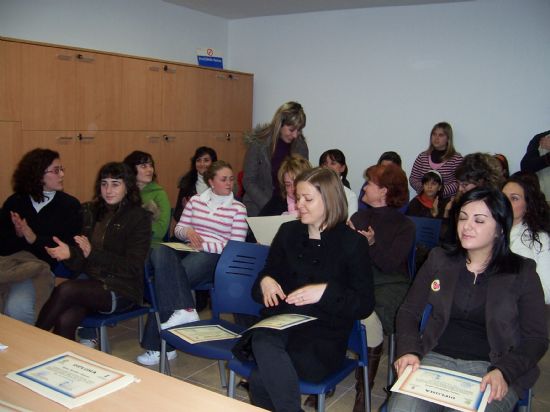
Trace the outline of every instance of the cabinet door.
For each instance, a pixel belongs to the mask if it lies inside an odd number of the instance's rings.
[[[161,130],[167,130],[180,131],[184,130],[189,131],[199,130],[200,124],[200,108],[199,103],[200,93],[196,83],[196,71],[192,68],[181,65],[163,64],[162,89],[162,117]]]
[[[76,130],[88,131],[101,130],[120,130],[122,126],[119,108],[121,104],[122,58],[115,56],[97,53],[79,52],[74,52],[76,77],[76,99],[78,103],[76,109]]]
[[[0,173],[0,206],[4,201],[12,192],[11,179],[14,171],[22,155],[20,146],[21,140],[21,126],[20,122],[10,122],[0,121],[0,140],[2,143],[2,150],[0,150],[0,163],[2,166],[2,173]]]
[[[20,103],[21,67],[21,44],[19,43],[0,40],[0,121],[21,121]]]
[[[242,169],[245,151],[245,147],[242,132],[209,132],[200,134],[200,144],[211,147],[216,150],[218,159],[223,160],[231,164],[236,176]]]
[[[122,64],[121,104],[118,108],[121,121],[121,130],[160,130],[161,118],[162,84],[162,80],[164,72],[162,64],[141,59],[127,58],[122,58]]]
[[[224,102],[224,123],[228,130],[236,130],[247,131],[252,128],[253,83],[253,76],[238,73],[228,74],[229,78],[227,90],[228,94]]]
[[[21,104],[24,109],[22,115],[22,129],[27,130],[74,130],[75,124],[75,113],[76,101],[74,51],[59,48],[26,44],[21,44],[22,57],[21,72],[22,89]]]

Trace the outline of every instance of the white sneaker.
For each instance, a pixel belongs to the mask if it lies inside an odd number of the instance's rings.
[[[90,348],[95,349],[97,348],[98,344],[97,340],[95,339],[79,339],[79,343]]]
[[[138,363],[148,366],[158,365],[160,361],[160,351],[153,351],[149,350],[144,353],[136,357]],[[167,352],[167,356],[168,360],[174,360],[177,356],[176,350],[171,351]]]
[[[195,309],[188,311],[184,309],[180,309],[182,310],[177,310],[173,312],[173,313],[167,321],[161,324],[161,329],[166,329],[175,326],[192,322],[199,321],[200,319]]]

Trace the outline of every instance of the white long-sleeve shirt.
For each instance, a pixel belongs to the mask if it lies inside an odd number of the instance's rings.
[[[546,232],[539,232],[538,235],[541,244],[535,242],[531,245],[529,229],[525,223],[520,223],[512,227],[510,235],[510,249],[515,253],[524,257],[533,259],[536,263],[536,269],[540,279],[544,292],[546,304],[550,304],[550,238]]]
[[[214,195],[211,189],[207,189],[203,194],[193,196],[187,203],[174,232],[176,237],[181,240],[187,240],[186,233],[191,226],[203,239],[202,250],[205,252],[216,253],[220,254],[229,240],[245,241],[248,227],[246,221],[247,212],[245,205],[234,199],[232,194],[222,197]]]

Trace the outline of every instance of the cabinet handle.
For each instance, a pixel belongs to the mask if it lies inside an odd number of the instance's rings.
[[[175,140],[175,136],[165,135],[162,136],[165,141],[170,142]]]
[[[71,136],[59,136],[55,139],[60,143],[64,143],[69,142],[73,140],[73,137]]]
[[[57,59],[61,60],[68,61],[72,60],[72,56],[71,55],[57,54]]]
[[[238,76],[234,74],[229,74],[228,77],[229,80],[239,80],[239,76]]]
[[[231,135],[230,133],[226,133],[225,139],[227,140],[225,141],[231,141]]]
[[[149,69],[150,71],[154,71],[157,72],[161,70],[161,68],[157,66],[150,66]]]
[[[221,74],[216,74],[216,78],[223,80],[225,80],[228,78],[225,75]]]
[[[176,69],[174,68],[170,68],[169,66],[165,65],[164,64],[163,70],[168,73],[176,73]]]
[[[146,138],[150,141],[148,142],[153,142],[160,141],[161,137],[159,136],[149,136]]]
[[[83,62],[93,62],[95,60],[94,57],[88,57],[81,54],[77,54],[76,57],[77,60]]]
[[[95,139],[95,137],[93,136],[85,136],[80,133],[77,136],[78,140],[81,141],[91,141]]]

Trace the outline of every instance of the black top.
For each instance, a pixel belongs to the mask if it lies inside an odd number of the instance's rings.
[[[542,133],[540,133],[534,136],[529,143],[525,154],[521,161],[521,171],[530,172],[534,173],[549,166],[550,166],[550,152],[542,156],[539,153],[539,146],[541,138],[549,134],[550,134],[550,130],[549,130]]]

